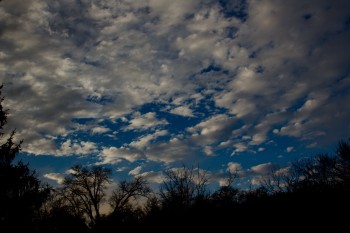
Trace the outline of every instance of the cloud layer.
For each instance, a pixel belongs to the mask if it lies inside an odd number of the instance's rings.
[[[5,104],[10,110],[9,129],[16,128],[18,138],[24,139],[23,152],[35,155],[69,156],[74,155],[91,156],[101,164],[135,163],[139,161],[146,161],[168,165],[175,162],[198,161],[208,156],[229,156],[247,152],[256,153],[264,151],[277,140],[290,137],[305,147],[315,147],[332,143],[341,138],[349,136],[350,124],[350,112],[347,107],[350,100],[349,52],[350,24],[350,5],[348,1],[290,1],[286,2],[266,1],[220,1],[216,2],[200,1],[109,1],[99,0],[77,1],[5,0],[0,3],[1,32],[0,37],[0,81],[5,84]],[[135,164],[128,173],[136,175],[142,170]],[[297,150],[296,146],[289,145],[282,150],[292,153]],[[238,167],[232,162],[232,168]]]

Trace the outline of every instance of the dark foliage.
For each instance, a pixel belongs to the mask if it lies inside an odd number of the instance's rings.
[[[36,217],[40,210],[40,208],[49,195],[50,187],[41,184],[40,180],[38,179],[35,171],[30,169],[29,166],[21,161],[14,163],[14,159],[20,150],[22,141],[16,144],[14,141],[15,130],[5,139],[4,127],[7,122],[8,111],[3,109],[2,103],[5,98],[1,97],[0,102],[0,139],[5,142],[0,145],[0,229],[7,231],[30,230],[34,230],[36,227]],[[0,86],[0,97],[1,95],[1,90],[4,86]]]

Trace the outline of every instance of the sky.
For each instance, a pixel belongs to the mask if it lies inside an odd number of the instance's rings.
[[[76,163],[88,166],[99,165],[111,167],[115,182],[143,174],[153,184],[161,183],[164,170],[185,166],[198,168],[210,175],[212,184],[221,185],[228,171],[237,171],[243,179],[239,185],[256,185],[258,177],[277,167],[283,169],[298,159],[322,153],[332,153],[340,139],[347,139],[350,135],[350,1],[300,0],[287,1],[257,0],[246,1],[170,0],[117,1],[101,0],[2,0],[0,4],[0,83],[4,84],[3,93],[5,97],[3,105],[10,110],[6,132],[16,129],[16,138],[24,140],[19,158],[38,171],[39,178],[58,186]]]

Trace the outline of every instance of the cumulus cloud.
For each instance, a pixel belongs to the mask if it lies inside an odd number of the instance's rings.
[[[348,23],[350,6],[348,1],[291,1],[285,2],[267,1],[250,1],[244,8],[239,5],[243,1],[232,1],[226,4],[221,1],[110,1],[42,1],[38,0],[26,1],[13,0],[1,2],[0,9],[1,34],[0,41],[0,82],[5,84],[4,91],[5,96],[4,107],[10,109],[9,128],[17,128],[17,138],[24,139],[23,152],[38,155],[96,155],[101,163],[117,163],[123,160],[134,162],[141,159],[170,163],[189,158],[188,154],[227,155],[254,151],[269,150],[269,141],[292,137],[310,146],[320,147],[348,135],[350,113],[346,107],[350,100],[350,79],[348,65],[350,54],[346,48],[350,32]],[[113,130],[118,141],[104,140],[105,134]],[[174,114],[184,116],[183,121],[174,123]]]
[[[181,106],[177,107],[171,110],[170,112],[174,114],[183,116],[188,117],[194,117],[194,116],[191,109],[190,109],[186,106]]]
[[[187,128],[188,132],[192,133],[192,140],[199,144],[209,145],[218,141],[226,139],[230,136],[231,130],[235,127],[236,119],[232,117],[230,117],[225,114],[220,114],[212,116],[208,119],[204,120],[198,124],[194,126]]]
[[[253,166],[249,169],[256,174],[262,175],[271,172],[274,167],[274,165],[270,162],[266,163],[265,163],[254,166]]]
[[[186,140],[182,140],[177,138],[173,138],[166,142],[159,142],[154,144],[145,152],[146,154],[147,159],[158,162],[170,163],[178,161],[186,162],[191,161],[193,164],[194,158],[197,156],[194,152],[199,149],[194,145],[192,145]]]
[[[243,169],[242,168],[242,167],[240,163],[230,162],[227,164],[227,171],[232,172],[236,172]]]
[[[155,112],[150,112],[143,115],[141,115],[138,113],[136,113],[136,115],[131,121],[130,119],[130,124],[126,127],[124,128],[127,130],[132,130],[132,129],[136,130],[140,129],[141,130],[145,130],[156,127],[156,126],[165,125],[169,123],[164,119],[161,120],[157,119],[156,114]]]
[[[60,149],[56,151],[56,155],[80,155],[93,154],[97,152],[97,147],[96,143],[92,142],[87,142],[83,141],[79,142],[71,141],[69,138],[68,140],[62,143]]]
[[[109,131],[110,131],[110,129],[106,127],[102,126],[99,126],[92,128],[92,130],[91,130],[93,134],[100,134],[105,133]]]
[[[98,151],[98,147],[96,143],[89,141],[80,141],[68,139],[60,144],[58,148],[53,142],[53,140],[44,138],[42,139],[33,141],[33,142],[28,144],[25,148],[26,148],[26,152],[37,155],[37,154],[41,154],[57,156],[61,156],[82,155],[88,155],[88,154],[92,155],[97,153]]]
[[[130,161],[128,162],[133,162],[135,161],[143,158],[143,156],[141,152],[129,148],[121,147],[120,148],[114,147],[110,147],[108,148],[104,148],[98,156],[98,157],[102,160],[96,164],[114,164],[119,163],[123,160]]]
[[[166,130],[159,130],[155,132],[156,133],[146,135],[141,137],[137,140],[130,143],[129,145],[132,147],[138,148],[139,149],[143,149],[147,147],[151,142],[151,141],[156,139],[157,138],[161,136],[164,136],[168,134],[168,131]]]
[[[234,155],[238,153],[246,151],[248,149],[248,145],[245,145],[247,144],[243,142],[240,142],[233,144],[234,148],[235,148],[232,154],[230,155]]]
[[[213,148],[210,146],[205,146],[204,149],[204,153],[209,156],[210,156],[214,155]]]

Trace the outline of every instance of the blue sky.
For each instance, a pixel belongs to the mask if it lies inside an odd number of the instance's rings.
[[[350,1],[245,1],[241,0],[223,1],[152,0],[144,1],[71,0],[56,1],[52,0],[5,0],[0,3],[0,82],[4,83],[5,107],[10,109],[7,131],[17,128],[16,138],[24,140],[20,158],[38,171],[41,178],[54,185],[59,184],[72,166],[79,163],[87,166],[100,165],[112,167],[114,180],[129,179],[136,175],[144,175],[154,184],[161,182],[163,170],[185,166],[199,166],[210,175],[212,184],[220,184],[228,170],[237,170],[242,178],[242,185],[256,185],[259,177],[275,166],[288,167],[291,161],[320,153],[333,152],[338,140],[349,138],[350,124],[350,42]]]

